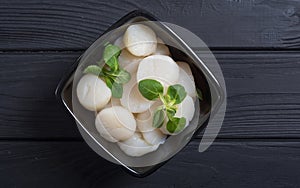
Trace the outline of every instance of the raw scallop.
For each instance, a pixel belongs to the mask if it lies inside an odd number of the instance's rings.
[[[178,108],[176,112],[175,117],[185,117],[187,121],[187,122],[192,120],[192,119],[194,115],[195,110],[194,103],[193,99],[189,96],[187,95],[183,101],[179,104],[178,103]]]
[[[112,97],[110,101],[108,102],[104,108],[108,108],[114,106],[121,106],[120,99]]]
[[[143,58],[139,57],[133,55],[125,49],[123,49],[118,59],[119,61],[119,63],[121,67],[125,67],[133,63],[136,63],[142,60],[142,59]]]
[[[136,122],[134,118],[133,114],[123,107],[119,106],[114,106],[112,107],[106,108],[99,112],[96,118],[95,122],[96,128],[100,134],[102,136],[109,141],[122,141],[128,139],[133,136],[134,133],[136,129]]]
[[[98,115],[95,120],[95,125],[96,129],[103,138],[110,142],[118,142],[118,140],[113,137],[112,136],[104,126]]]
[[[160,38],[157,37],[157,46],[156,51],[152,54],[155,55],[165,55],[170,56],[170,52],[169,49]]]
[[[101,79],[94,75],[90,74],[85,74],[80,80],[77,86],[77,95],[80,103],[87,109],[91,111],[95,111],[99,110],[105,106],[109,101],[111,97],[111,91]]]
[[[188,95],[195,99],[196,96],[196,91],[195,84],[191,70],[188,64],[184,62],[177,62],[180,68],[179,75],[178,84],[181,84],[185,89]]]
[[[154,79],[159,81],[164,84],[165,87],[169,85],[174,84],[178,81],[179,75],[179,68],[177,64],[173,61],[173,59],[168,56],[162,55],[151,55],[141,60],[137,71],[137,80],[140,81],[144,79]]]
[[[146,111],[142,113],[137,114],[136,117],[137,126],[138,130],[142,133],[143,137],[147,143],[154,145],[163,143],[165,141],[166,137],[160,130],[152,126],[154,113],[158,107],[162,105],[162,103],[158,101],[157,101]]]
[[[157,108],[162,105],[162,102],[158,101],[157,101],[146,111],[142,113],[137,114],[136,117],[137,127],[139,131],[144,132],[149,132],[154,130],[155,129],[152,125],[154,113]]]
[[[118,144],[121,150],[129,156],[138,157],[146,154],[156,150],[159,146],[159,144],[157,145],[150,145],[142,139],[142,138],[141,134],[137,133],[135,133],[132,137],[122,142],[118,142],[117,144]]]
[[[123,40],[123,39],[122,35],[121,37],[117,38],[114,43],[114,45],[118,46],[122,51],[125,47]]]
[[[178,108],[176,112],[175,117],[185,117],[186,119],[186,123],[185,127],[188,126],[189,123],[192,119],[194,115],[195,109],[194,103],[193,99],[189,96],[187,95],[183,101],[181,102],[183,103],[178,104]],[[162,133],[170,135],[176,135],[180,133],[182,131],[175,133],[171,133],[167,130],[166,125],[165,123],[160,129],[162,132]],[[182,132],[184,130],[183,128]]]
[[[149,132],[142,132],[143,137],[146,142],[152,145],[163,144],[166,139],[166,135],[162,133],[159,129],[155,129]]]
[[[129,52],[136,56],[146,56],[151,54],[155,52],[157,46],[157,42],[156,35],[152,29],[147,26],[140,24],[135,24],[128,27],[124,35],[123,40],[124,43]]]
[[[135,113],[140,113],[145,111],[150,108],[150,107],[153,102],[148,100],[141,95],[138,88],[138,84],[136,80],[136,74],[131,74],[131,80],[127,83],[123,85],[123,94],[121,99],[120,100],[122,105],[127,108],[130,112]]]

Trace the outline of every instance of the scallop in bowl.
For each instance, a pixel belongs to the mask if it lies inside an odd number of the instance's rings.
[[[152,172],[171,158],[185,146],[193,138],[208,119],[212,108],[212,95],[222,95],[218,87],[218,83],[212,83],[217,87],[211,88],[209,83],[216,81],[199,58],[183,40],[168,27],[143,11],[134,11],[124,17],[116,23],[89,47],[73,66],[59,85],[56,94],[74,117],[80,132],[85,140],[92,149],[105,159],[122,166],[134,175],[141,177]],[[201,94],[201,101],[199,97],[199,90]]]

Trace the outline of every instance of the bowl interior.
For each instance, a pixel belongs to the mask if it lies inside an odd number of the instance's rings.
[[[151,171],[158,166],[172,157],[185,146],[200,127],[205,125],[204,123],[208,118],[211,111],[211,96],[213,91],[215,95],[220,95],[216,91],[211,89],[208,83],[212,80],[205,70],[205,66],[195,55],[180,38],[161,23],[155,22],[149,22],[149,18],[142,15],[133,14],[131,17],[127,15],[126,21],[121,19],[122,23],[117,22],[118,28],[113,30],[103,35],[96,41],[92,45],[73,66],[69,76],[64,82],[60,93],[60,97],[66,107],[75,118],[79,129],[87,143],[100,155],[106,159],[122,165],[128,170],[136,174],[144,174]],[[201,107],[196,109],[195,115],[188,128],[178,135],[169,137],[165,144],[161,145],[158,150],[140,157],[130,157],[121,151],[117,145],[107,141],[100,136],[96,130],[94,125],[95,113],[86,110],[80,105],[76,96],[75,88],[82,75],[83,69],[90,64],[95,64],[95,62],[101,58],[101,53],[97,53],[103,51],[103,47],[106,42],[114,42],[119,36],[123,34],[129,24],[137,22],[141,22],[151,27],[166,44],[168,44],[173,59],[187,62],[190,66],[192,70],[197,88],[198,88],[202,91],[203,99],[202,101],[196,101]]]

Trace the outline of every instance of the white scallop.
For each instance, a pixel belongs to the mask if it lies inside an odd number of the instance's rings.
[[[104,126],[100,119],[100,118],[97,114],[95,121],[95,125],[96,129],[103,138],[110,142],[117,142],[118,140],[113,137],[112,136],[107,130]]]
[[[96,118],[96,127],[100,134],[102,136],[109,141],[113,139],[118,141],[122,141],[131,138],[134,133],[136,129],[136,122],[134,118],[133,114],[123,107],[119,106],[114,106],[112,107],[106,108],[99,112]],[[104,129],[107,131],[102,131]]]
[[[147,109],[147,111],[137,114],[136,117],[137,127],[139,131],[144,132],[149,132],[154,130],[156,128],[152,126],[152,125],[154,113],[157,108],[163,104],[159,101],[153,103],[149,109]]]
[[[161,38],[157,37],[157,44],[166,44],[164,42]]]
[[[180,68],[179,75],[178,84],[181,84],[185,89],[188,95],[195,99],[196,96],[196,91],[195,84],[191,70],[189,67],[190,66],[186,63],[182,62],[179,63],[177,62]]]
[[[102,80],[95,75],[89,74],[85,74],[80,80],[77,86],[77,96],[79,100],[80,103],[87,109],[91,111],[95,111],[99,110],[105,106],[109,101],[111,97],[111,91]]]
[[[152,54],[155,55],[165,55],[170,56],[170,52],[168,47],[166,45],[162,44],[157,44],[157,46],[156,51]]]
[[[138,88],[138,84],[136,80],[136,74],[131,74],[131,78],[129,82],[123,85],[123,94],[120,100],[121,104],[129,110],[130,112],[135,113],[140,113],[145,111],[150,108],[150,107],[153,102],[148,100],[141,95]]]
[[[120,49],[126,48],[125,47],[123,40],[123,37],[121,36],[115,40],[114,45],[118,46]]]
[[[166,139],[166,135],[162,133],[159,129],[155,129],[149,132],[142,132],[143,137],[146,142],[152,145],[162,144],[164,143]]]
[[[152,54],[155,55],[165,55],[170,56],[170,52],[169,49],[160,38],[157,37],[157,46],[156,51]]]
[[[194,103],[193,99],[189,96],[187,95],[183,101],[178,105],[178,108],[176,112],[175,117],[185,117],[187,121],[191,121],[194,115],[195,109]]]
[[[135,133],[133,136],[126,140],[122,142],[119,142],[117,143],[122,151],[129,156],[138,157],[154,151],[159,147],[159,143],[158,145],[150,145],[146,142],[143,139],[140,133]]]
[[[186,119],[186,123],[185,127],[187,127],[192,119],[194,115],[195,109],[194,103],[193,99],[189,96],[187,95],[183,101],[178,106],[178,108],[176,112],[175,117],[185,117]],[[176,135],[183,131],[185,129],[183,129],[179,132],[175,133],[171,133],[167,130],[166,125],[165,123],[160,129],[162,132],[162,133],[170,135]]]
[[[162,105],[163,104],[159,101],[156,101],[148,110],[142,113],[137,114],[136,116],[137,128],[142,134],[146,142],[153,145],[165,143],[164,142],[166,138],[166,135],[165,135],[158,129],[152,126],[153,122],[153,117],[155,112],[158,107]]]
[[[108,108],[114,106],[121,106],[120,99],[112,97],[109,102],[108,102],[104,108]]]
[[[175,63],[173,59],[168,56],[162,55],[152,55],[147,57],[140,61],[137,72],[137,80],[140,81],[144,79],[154,79],[159,81],[164,84],[165,87],[169,85],[174,84],[178,81],[179,75],[179,68],[177,64]]]
[[[155,33],[152,29],[147,26],[140,24],[135,24],[128,27],[124,35],[123,40],[124,43],[129,52],[136,56],[146,56],[151,54],[155,52],[157,44],[156,34]]]
[[[177,63],[179,67],[183,69],[187,74],[187,76],[188,74],[190,78],[193,82],[194,80],[194,78],[190,67],[188,63],[182,61],[178,61],[175,63]]]
[[[136,64],[140,62],[143,59],[140,57],[135,56],[130,53],[125,49],[123,49],[119,57],[118,56],[119,64],[122,68],[128,67],[126,66],[131,66],[132,64]]]

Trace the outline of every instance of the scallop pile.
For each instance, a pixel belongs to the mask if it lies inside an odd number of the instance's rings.
[[[77,93],[78,99],[81,105],[88,110],[96,112],[95,123],[96,129],[103,138],[110,142],[116,143],[124,153],[130,156],[138,157],[154,151],[158,149],[159,145],[164,143],[168,135],[175,135],[180,133],[188,126],[194,115],[195,109],[194,104],[196,97],[196,91],[194,79],[189,65],[185,62],[179,61],[175,62],[172,58],[169,49],[150,27],[142,24],[132,24],[127,29],[124,34],[111,44],[107,45],[104,51],[103,66],[91,65],[85,69],[84,75],[79,81],[77,88]]]

